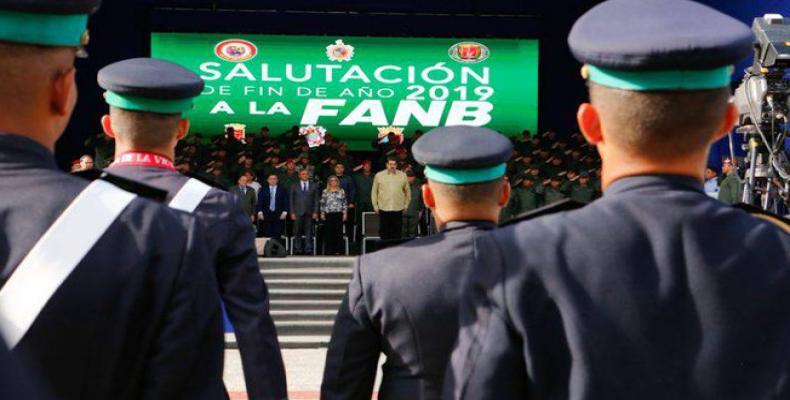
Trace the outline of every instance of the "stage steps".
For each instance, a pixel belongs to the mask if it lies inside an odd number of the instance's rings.
[[[355,257],[304,257],[295,256],[284,258],[259,258],[260,269],[269,289],[271,313],[277,329],[281,347],[290,349],[319,348],[327,346],[336,314],[351,278]],[[227,347],[237,348],[233,334],[226,334]]]

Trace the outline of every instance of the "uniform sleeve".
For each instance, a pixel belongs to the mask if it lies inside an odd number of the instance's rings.
[[[236,205],[230,214],[229,231],[230,236],[218,255],[217,275],[223,301],[229,318],[233,325],[241,356],[248,396],[252,400],[280,400],[287,397],[285,370],[276,331],[270,312],[268,290],[260,272],[256,250],[254,244],[254,231],[249,227],[240,208]]]
[[[485,268],[476,269],[464,289],[459,310],[459,321],[460,329],[458,338],[445,379],[444,399],[496,400],[527,399],[526,381],[527,377],[521,343],[508,320],[504,296],[502,259],[497,254],[494,243],[486,235],[475,240],[475,256]]]
[[[295,203],[295,199],[296,189],[297,191],[295,184],[288,189],[288,198],[289,210],[290,212],[294,212],[293,208]]]
[[[226,395],[222,380],[223,364],[223,338],[221,314],[216,283],[206,250],[206,245],[195,219],[183,215],[188,232],[178,268],[178,274],[170,295],[159,331],[143,369],[141,399],[218,399]],[[179,243],[173,237],[170,243]]]
[[[328,347],[323,380],[321,388],[321,400],[350,399],[371,399],[381,350],[380,344],[381,338],[372,321],[367,309],[364,294],[359,262],[358,262],[348,291],[342,302],[334,324],[331,339]]]
[[[23,369],[17,359],[7,350],[4,342],[0,338],[0,399],[7,400],[43,400],[54,399],[51,395],[45,392],[45,387],[29,369]]]
[[[405,210],[409,208],[409,204],[411,201],[411,187],[408,181],[405,177],[405,173],[404,176],[404,181],[403,185],[405,197],[404,195],[404,204],[403,209]]]
[[[349,177],[348,182],[349,182],[348,187],[349,190],[346,194],[347,203],[354,203],[356,196],[356,190],[357,192],[356,184],[354,179]]]

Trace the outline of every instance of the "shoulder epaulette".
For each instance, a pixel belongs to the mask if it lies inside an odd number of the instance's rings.
[[[775,225],[786,233],[790,235],[790,219],[771,213],[755,206],[743,203],[733,204],[733,207],[745,211],[753,216],[767,221]]]
[[[134,193],[139,196],[159,202],[165,202],[167,197],[167,191],[136,181],[122,177],[97,169],[93,169],[74,173],[72,175],[91,181],[100,179],[108,182],[128,192]]]
[[[561,212],[569,211],[584,207],[587,204],[570,199],[564,199],[564,200],[547,205],[518,215],[504,223],[500,224],[500,226],[506,226],[520,222],[529,220],[544,216]]]
[[[183,173],[190,178],[195,179],[208,185],[214,188],[226,191],[227,189],[225,186],[214,180],[209,177],[200,174],[192,173]]]

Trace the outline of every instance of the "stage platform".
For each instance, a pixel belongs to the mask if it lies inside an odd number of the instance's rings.
[[[259,258],[259,267],[269,289],[271,311],[282,348],[296,349],[323,348],[327,346],[336,314],[351,278],[355,257],[320,257],[293,256],[282,258]],[[226,348],[237,348],[235,336],[226,328]]]

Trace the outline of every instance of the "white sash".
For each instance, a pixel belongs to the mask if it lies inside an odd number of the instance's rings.
[[[94,246],[121,213],[136,196],[104,181],[97,180],[87,186],[62,213],[34,246],[16,269],[0,291],[0,330],[9,348],[14,348],[24,336],[49,300],[87,254]]]
[[[192,214],[210,190],[212,187],[194,178],[190,178],[173,198],[169,204],[169,207]]]

